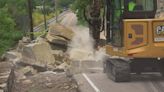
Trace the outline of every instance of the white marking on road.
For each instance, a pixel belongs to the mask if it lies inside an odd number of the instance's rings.
[[[96,92],[100,92],[100,91],[96,86],[89,78],[85,73],[82,73],[82,74],[84,77],[92,87]]]

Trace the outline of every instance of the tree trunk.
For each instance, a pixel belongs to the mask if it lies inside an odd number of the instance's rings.
[[[97,47],[99,43],[100,35],[101,21],[100,14],[101,4],[101,0],[92,0],[92,2],[89,6],[88,10],[89,18],[88,18],[90,22],[89,25],[90,34],[93,38],[95,41],[94,47],[97,48]]]

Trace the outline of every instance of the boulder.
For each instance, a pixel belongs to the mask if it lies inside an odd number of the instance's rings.
[[[68,28],[67,28],[64,26],[60,24],[54,24],[56,25],[51,25],[49,29],[49,32],[48,32],[46,37],[49,42],[55,44],[67,47],[68,43],[70,42],[73,37],[74,34],[72,30]]]
[[[23,48],[22,55],[22,60],[23,58],[22,62],[32,65],[34,65],[47,66],[47,65],[55,63],[55,60],[54,56],[53,56],[51,51],[52,51],[50,46],[49,43],[48,43],[45,41],[41,41],[37,43],[34,43],[27,45]]]
[[[6,60],[7,61],[16,62],[20,60],[21,58],[21,53],[14,51],[9,51],[4,54],[3,55],[1,58],[3,58],[1,59],[5,61]]]

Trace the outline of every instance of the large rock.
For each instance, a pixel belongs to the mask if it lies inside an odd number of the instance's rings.
[[[55,63],[55,59],[53,55],[52,54],[50,45],[45,41],[41,41],[37,43],[34,43],[27,45],[23,48],[22,54],[22,58],[23,58],[22,62],[27,63],[32,65],[36,65],[45,66]]]
[[[49,42],[55,44],[65,46],[67,47],[68,44],[71,40],[74,34],[73,31],[60,24],[54,24],[56,25],[51,25],[49,29],[50,29],[46,37]]]
[[[6,52],[4,55],[3,53],[2,60],[6,61],[10,61],[14,63],[20,60],[21,58],[21,53],[14,51],[10,51]]]
[[[11,91],[13,86],[11,85],[14,85],[14,79],[15,81],[14,75],[14,71],[13,64],[10,62],[1,62],[0,65],[0,90],[6,90],[2,92],[13,92],[8,90],[10,90],[11,88]]]

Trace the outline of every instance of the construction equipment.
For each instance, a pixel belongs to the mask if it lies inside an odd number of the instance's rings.
[[[105,23],[105,27],[107,35],[106,53],[110,55],[106,61],[104,63],[104,72],[113,80],[117,82],[122,82],[129,81],[131,73],[142,74],[140,73],[147,72],[161,72],[162,75],[164,75],[164,19],[156,19],[155,16],[157,8],[157,0],[105,0],[105,9],[106,13],[105,19],[106,17]]]

